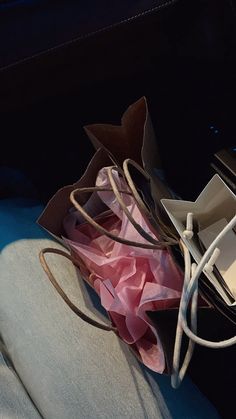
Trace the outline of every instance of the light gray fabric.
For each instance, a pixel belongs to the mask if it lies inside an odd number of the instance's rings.
[[[52,242],[37,240],[22,240],[9,245],[2,252],[0,269],[1,289],[0,329],[17,370],[32,397],[42,414],[46,418],[95,418],[128,417],[133,418],[160,417],[160,409],[164,403],[161,399],[157,402],[153,397],[148,385],[144,379],[136,361],[125,350],[121,350],[121,344],[112,332],[105,332],[88,325],[74,315],[70,311],[47,281],[46,277],[39,264],[38,253],[42,246],[51,246]],[[60,266],[60,276],[57,269],[57,277],[67,278],[69,284],[69,293],[81,305],[81,298],[74,267],[57,257],[50,257],[51,266],[56,263]]]
[[[187,379],[180,392],[170,389],[169,378],[151,374],[140,366],[134,357],[112,332],[105,332],[85,323],[74,315],[61,299],[48,281],[39,263],[38,252],[45,246],[62,247],[51,240],[44,238],[38,227],[29,221],[36,211],[32,208],[24,211],[3,208],[0,204],[0,234],[2,238],[5,230],[8,239],[3,242],[0,258],[0,330],[16,369],[32,399],[45,419],[88,419],[133,418],[137,419],[148,418],[218,418],[217,413],[191,382]],[[50,267],[72,300],[89,314],[91,314],[91,299],[84,285],[80,285],[77,272],[70,262],[58,256],[48,256]],[[14,228],[18,230],[14,241],[12,242]],[[83,297],[81,286],[87,298]]]
[[[8,363],[6,363],[3,355],[0,351],[0,419],[25,419],[29,418],[34,419],[40,419],[41,417],[35,408],[16,374],[13,369],[9,367]]]

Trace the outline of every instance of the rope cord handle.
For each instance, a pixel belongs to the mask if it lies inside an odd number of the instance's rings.
[[[141,197],[137,190],[130,173],[129,168],[130,164],[132,166],[149,182],[151,181],[149,174],[137,163],[131,159],[126,159],[123,163],[123,169],[127,182],[135,200],[138,206],[145,214],[148,218],[154,228],[159,231],[161,236],[165,239],[163,243],[166,246],[177,245],[179,241],[173,234],[169,229],[166,235],[166,227],[161,220],[157,215],[153,216],[152,211],[148,210]],[[156,218],[158,218],[158,223],[156,219]]]
[[[179,313],[177,325],[173,361],[173,371],[171,384],[174,388],[178,387],[183,379],[192,356],[193,350],[193,346],[195,343],[209,348],[216,349],[225,348],[236,344],[236,336],[219,342],[211,341],[197,337],[197,325],[196,321],[197,317],[198,280],[200,275],[209,262],[210,259],[214,259],[213,254],[220,242],[230,230],[232,230],[236,224],[236,214],[223,230],[217,236],[206,251],[198,265],[193,264],[194,268],[190,279],[190,252],[183,242],[181,243],[184,250],[185,268],[185,276],[183,290],[180,302]],[[181,369],[179,370],[180,355],[183,332],[187,335],[192,342],[189,346]],[[192,297],[191,316],[191,323],[192,331],[187,324],[187,309],[191,299]]]
[[[186,290],[185,297],[183,300],[182,306],[180,307],[181,315],[181,322],[185,333],[193,340],[200,345],[205,346],[211,348],[224,348],[236,344],[236,335],[232,338],[223,341],[217,342],[213,342],[202,339],[197,336],[188,328],[186,318],[186,314],[188,305],[194,290],[195,284],[204,268],[207,263],[220,242],[229,231],[233,229],[236,224],[236,214],[232,219],[227,225],[219,234],[211,244],[203,256],[194,273],[188,285]]]
[[[76,194],[90,192],[99,191],[103,192],[104,191],[112,191],[116,195],[115,191],[111,188],[91,187],[87,187],[85,188],[78,188],[72,191],[70,195],[70,199],[75,208],[76,208],[89,224],[93,226],[96,230],[110,238],[115,241],[123,244],[135,247],[150,249],[160,248],[160,244],[146,243],[137,242],[122,238],[110,232],[103,227],[94,220],[79,203],[76,199]],[[122,191],[118,191],[125,194],[132,195],[131,192],[120,190]],[[144,230],[139,229],[139,232],[142,236]],[[135,222],[131,215],[133,222],[131,221],[135,228]]]
[[[45,248],[40,251],[39,256],[40,262],[47,276],[51,283],[62,298],[65,302],[76,315],[86,322],[97,328],[107,331],[112,331],[117,332],[117,329],[111,325],[106,325],[95,320],[91,318],[81,311],[78,307],[74,305],[58,283],[55,278],[51,271],[45,258],[45,253],[51,253],[60,255],[66,258],[72,262],[75,266],[80,267],[81,263],[75,258],[69,254],[59,249],[51,248]]]
[[[154,245],[153,248],[162,248],[167,246],[167,244],[163,243],[158,240],[154,238],[149,234],[135,221],[133,217],[129,211],[122,198],[120,191],[119,191],[112,172],[114,170],[123,175],[123,171],[116,166],[110,166],[112,167],[108,167],[108,177],[112,187],[115,196],[119,204],[127,217],[136,230],[137,231],[138,231],[141,236]]]
[[[146,181],[150,182],[150,177],[146,171],[137,163],[131,159],[125,159],[123,163],[123,169],[127,182],[137,204],[142,210],[146,215],[150,217],[150,212],[147,208],[142,199],[136,188],[130,173],[129,169],[129,165],[131,165],[136,168],[139,172],[145,179]]]
[[[181,349],[183,334],[183,330],[180,321],[181,313],[179,309],[177,324],[175,344],[174,345],[174,349],[172,371],[171,380],[171,384],[173,388],[178,388],[182,381],[186,373],[187,369],[192,357],[195,345],[194,341],[190,339],[188,345],[184,359],[180,369],[180,359]],[[180,305],[181,307],[181,302],[184,298],[188,283],[189,283],[191,275],[191,271],[194,272],[196,268],[195,262],[191,267],[191,260],[190,253],[184,243],[181,240],[180,245],[183,251],[184,257],[185,267],[185,271],[183,289],[181,297]],[[198,284],[197,282],[194,292],[193,297],[191,301],[191,310],[190,314],[191,322],[191,327],[194,332],[197,333],[197,313],[198,291]]]

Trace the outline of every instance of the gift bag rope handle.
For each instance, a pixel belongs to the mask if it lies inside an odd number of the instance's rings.
[[[180,359],[183,331],[180,321],[181,313],[179,309],[176,331],[176,335],[174,347],[173,360],[172,365],[171,384],[173,388],[178,388],[182,381],[186,373],[194,351],[195,343],[193,340],[189,339],[189,343],[180,369]],[[182,301],[184,298],[188,283],[189,283],[191,275],[195,272],[196,266],[194,262],[191,267],[191,257],[187,247],[181,240],[180,242],[180,247],[182,250],[184,257],[185,268],[183,288],[180,303],[180,307]],[[190,314],[192,332],[197,333],[197,316],[198,294],[198,280],[193,293],[193,296],[191,302],[191,309]]]
[[[184,374],[178,372],[178,368],[183,332],[195,343],[209,348],[216,349],[225,348],[236,344],[236,336],[219,342],[203,339],[196,335],[187,325],[187,309],[192,296],[197,288],[198,279],[201,273],[206,268],[212,257],[214,261],[214,255],[220,242],[230,230],[232,230],[236,224],[236,214],[214,240],[206,251],[201,260],[194,270],[191,278],[187,285],[183,289],[183,294],[181,298],[179,310],[178,325],[177,323],[176,337],[173,361],[174,359],[175,371],[176,375],[174,375],[173,384],[176,388],[184,378]],[[186,372],[190,359],[184,360],[182,371]],[[193,317],[197,315],[197,305],[194,309]],[[188,248],[186,252],[189,252]]]
[[[45,257],[46,253],[56,254],[64,257],[71,261],[75,266],[80,267],[78,260],[69,254],[59,249],[53,248],[45,248],[40,251],[39,255],[40,263],[46,274],[51,283],[64,301],[70,308],[74,313],[84,321],[92,325],[93,326],[106,331],[112,331],[117,332],[117,328],[116,328],[111,325],[106,325],[95,320],[91,318],[81,311],[78,307],[73,304],[67,295],[63,290],[56,280],[50,269]]]
[[[102,234],[103,234],[115,241],[123,244],[135,247],[150,249],[160,249],[160,245],[158,241],[158,244],[146,243],[137,242],[118,237],[112,233],[107,230],[96,222],[86,211],[79,203],[76,199],[76,194],[92,192],[97,192],[112,191],[114,194],[114,190],[111,188],[94,187],[96,186],[92,187],[78,188],[72,191],[70,195],[70,199],[75,208],[77,209],[86,221]],[[122,190],[119,192],[125,194],[132,195],[131,192]],[[139,232],[142,236],[141,230]]]
[[[175,235],[173,234],[171,230],[167,229],[160,218],[156,213],[154,218],[152,212],[148,210],[136,188],[130,173],[129,169],[129,165],[135,167],[146,179],[146,180],[150,182],[152,180],[148,174],[138,163],[131,159],[125,159],[123,163],[123,169],[126,180],[137,204],[147,216],[150,220],[151,223],[153,223],[153,227],[157,229],[160,233],[162,237],[166,238],[166,243],[169,245],[175,245],[179,243],[179,241]],[[158,220],[157,223],[156,216]]]
[[[229,231],[233,229],[236,224],[236,214],[223,230],[219,234],[211,244],[203,256],[194,273],[188,285],[185,293],[185,297],[180,308],[181,316],[181,323],[185,333],[190,339],[194,340],[197,344],[211,348],[222,348],[230,346],[236,343],[236,335],[232,338],[223,341],[217,342],[212,342],[201,338],[193,334],[191,330],[188,328],[186,319],[187,309],[189,302],[191,298],[197,281],[202,271],[203,271],[214,252],[220,242]]]
[[[115,166],[110,166],[112,167],[108,167],[108,177],[112,187],[115,196],[118,202],[125,214],[136,230],[137,231],[138,231],[140,235],[152,244],[157,246],[157,248],[162,249],[166,247],[171,243],[168,242],[161,242],[161,241],[154,238],[149,234],[135,221],[124,202],[121,195],[120,191],[119,191],[115,180],[113,176],[113,170],[117,171],[119,174],[123,175],[123,172],[119,167]]]

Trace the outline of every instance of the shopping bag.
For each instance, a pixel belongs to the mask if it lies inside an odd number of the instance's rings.
[[[44,257],[45,249],[41,255],[41,260],[49,278],[60,294],[77,315],[92,324],[107,330],[114,330],[122,340],[127,343],[142,362],[153,370],[161,373],[167,370],[163,348],[157,332],[146,312],[171,308],[178,308],[183,280],[183,275],[168,248],[169,244],[162,240],[142,212],[140,205],[140,196],[136,201],[124,177],[123,173],[118,166],[100,168],[94,187],[85,187],[90,174],[88,170],[84,176],[83,181],[59,191],[49,204],[38,222],[51,233],[65,243],[70,250],[74,264],[79,267],[81,274],[100,296],[102,305],[107,311],[112,322],[111,326],[101,325],[83,315],[80,310],[74,307],[51,274]],[[63,200],[67,201],[70,193],[69,202],[75,206],[76,211],[69,205],[62,204],[59,212],[56,205]],[[86,202],[82,197],[90,192]],[[55,230],[55,225],[60,226],[59,230]]]
[[[214,349],[225,348],[236,344],[236,336],[216,342],[199,337],[197,331],[197,306],[196,301],[199,288],[207,301],[235,325],[236,321],[236,295],[235,291],[236,265],[236,236],[235,232],[236,220],[236,199],[235,195],[218,175],[215,175],[206,186],[195,202],[167,200],[161,201],[176,227],[183,241],[185,262],[185,279],[180,303],[175,342],[173,361],[172,384],[175,388],[179,386],[186,372],[193,353],[194,343]],[[190,338],[190,344],[186,356],[180,369],[180,355],[183,332]],[[186,318],[187,308],[192,298],[192,320],[190,329]],[[195,263],[191,264],[190,254],[194,257]]]
[[[211,243],[236,214],[236,199],[235,195],[218,175],[214,175],[199,196],[195,202],[163,199],[162,203],[180,236],[198,265],[201,261],[204,250],[201,244],[202,240],[205,242],[205,248],[209,247]],[[232,322],[236,324],[236,286],[235,282],[236,268],[236,234],[232,231],[228,237],[228,242],[225,240],[223,244],[226,249],[216,263],[224,274],[223,278],[217,267],[211,270],[204,269],[204,274],[199,281],[199,285],[206,298],[218,309],[226,315]],[[190,232],[187,227],[187,221],[189,216],[193,219],[190,221],[191,229]]]
[[[141,165],[129,158],[120,160],[128,154],[119,155],[119,150],[107,148],[107,144],[98,143],[103,147],[97,150],[84,175],[77,183],[61,188],[49,202],[38,221],[40,225],[68,248],[71,254],[65,253],[64,256],[70,259],[79,269],[83,278],[95,289],[94,275],[98,274],[97,267],[89,266],[83,255],[76,251],[76,247],[72,243],[74,237],[70,236],[75,226],[80,225],[84,228],[90,226],[107,238],[107,245],[115,248],[117,241],[124,251],[124,244],[131,252],[138,249],[145,257],[145,252],[160,252],[161,256],[157,257],[156,274],[150,273],[152,280],[148,280],[148,276],[143,272],[144,284],[148,283],[152,284],[161,275],[164,284],[171,275],[167,271],[175,272],[174,278],[179,278],[177,288],[166,287],[166,294],[164,299],[161,288],[153,300],[148,297],[140,312],[145,319],[133,316],[133,322],[138,324],[136,329],[131,332],[136,335],[133,344],[124,326],[121,330],[114,319],[115,314],[107,310],[111,321],[110,325],[101,324],[85,316],[77,307],[72,304],[51,273],[44,254],[50,251],[61,253],[52,249],[44,249],[40,256],[42,264],[49,278],[64,300],[76,314],[91,324],[106,330],[114,330],[124,341],[126,336],[126,341],[139,359],[155,371],[171,373],[172,365],[173,342],[165,322],[159,321],[154,323],[150,313],[168,311],[175,314],[172,324],[176,325],[178,309],[181,292],[180,279],[184,277],[172,250],[179,243],[174,230],[170,229],[157,208],[160,208],[160,198],[165,195],[157,188],[160,183],[170,196],[165,184],[157,176],[157,182],[152,180],[156,176],[154,164],[158,166],[158,161],[154,161],[154,152],[147,153],[149,139],[154,138],[150,123],[145,98],[133,106],[144,113],[143,120],[136,118],[142,122],[140,141],[141,147],[135,156]],[[117,234],[118,226],[114,229],[112,222],[112,215],[104,211],[104,204],[98,202],[98,192],[105,194],[113,193],[113,198],[120,209],[120,221],[124,219],[131,228],[125,230],[124,236]],[[95,186],[98,173],[112,163],[113,167],[108,170],[109,186],[108,190],[94,190],[102,186]],[[125,198],[132,197],[135,208],[140,217],[135,217],[128,209],[123,197],[125,193]],[[125,178],[125,190],[118,186],[112,175],[114,168],[121,178]],[[137,329],[141,322],[140,331],[148,332],[148,339],[140,345],[140,340],[145,335],[137,337]],[[133,114],[129,109],[127,118],[131,126]],[[153,255],[145,259],[151,261],[151,266],[155,266]],[[74,217],[74,225],[65,221]],[[75,218],[73,206],[77,207],[77,213]],[[106,210],[111,210],[106,201]],[[89,238],[83,235],[85,242]],[[80,238],[80,247],[84,244]],[[118,271],[122,279],[122,270]],[[148,168],[149,172],[144,170],[144,166]],[[150,286],[144,287],[145,292]],[[103,298],[106,310],[107,304]],[[152,192],[156,187],[157,193]],[[102,285],[103,291],[102,298],[105,292]]]
[[[126,159],[131,159],[144,169],[149,176],[151,192],[154,202],[156,214],[164,223],[166,227],[174,233],[174,229],[160,203],[160,198],[172,198],[173,194],[164,179],[164,172],[162,166],[158,144],[151,119],[146,98],[142,97],[127,108],[121,119],[121,125],[101,124],[94,124],[85,126],[84,128],[90,140],[96,149],[103,147],[113,155],[118,166],[122,167],[123,163]],[[133,179],[137,175],[135,167],[131,167]]]
[[[59,241],[62,242],[61,237],[63,233],[63,227],[62,223],[64,218],[72,205],[69,198],[71,192],[75,189],[79,187],[85,187],[90,186],[95,182],[98,171],[103,167],[112,163],[111,157],[107,153],[104,149],[99,149],[94,155],[89,163],[87,168],[85,172],[81,178],[76,182],[74,184],[65,186],[58,190],[54,196],[50,199],[44,210],[38,219],[37,222],[52,235]],[[88,196],[84,195],[81,198],[81,203],[86,202]]]
[[[148,108],[146,97],[143,97],[128,107],[121,119],[121,125],[101,124],[96,124],[86,125],[84,128],[95,149],[104,148],[110,152],[115,158],[118,165],[122,166],[124,160],[128,158],[132,159],[144,168],[149,175],[156,170],[161,170],[161,164],[160,155]]]
[[[80,270],[83,277],[97,292],[101,299],[101,303],[107,311],[111,321],[111,325],[101,324],[87,317],[76,307],[72,304],[51,273],[43,254],[55,250],[46,248],[41,254],[41,262],[49,278],[64,300],[76,314],[89,323],[102,329],[115,331],[120,338],[127,343],[136,356],[147,366],[156,372],[172,374],[172,359],[174,344],[174,337],[165,317],[160,316],[158,321],[154,321],[151,313],[172,312],[172,331],[176,324],[183,282],[183,273],[176,262],[171,250],[169,242],[158,236],[158,232],[149,221],[149,217],[145,217],[144,202],[140,203],[140,196],[136,199],[118,166],[102,167],[98,173],[95,187],[82,187],[70,190],[70,201],[77,210],[70,207],[61,222],[61,238],[70,250],[72,255],[54,251],[70,259]],[[90,192],[87,201],[79,198]],[[205,303],[201,302],[201,307],[209,308]]]
[[[145,180],[145,186],[149,191],[149,204],[151,197],[152,203],[152,211],[159,220],[159,223],[167,236],[175,237],[175,230],[160,202],[160,198],[171,198],[172,194],[168,187],[158,174],[161,170],[160,156],[148,109],[146,98],[143,97],[129,107],[123,115],[121,125],[117,126],[105,124],[88,125],[84,128],[97,151],[89,164],[84,176],[75,184],[61,189],[49,202],[39,221],[43,223],[46,229],[48,225],[50,231],[57,236],[60,235],[60,221],[70,205],[69,200],[65,198],[69,196],[69,191],[77,186],[93,185],[99,168],[106,165],[110,165],[112,160],[117,166],[121,167],[126,159],[126,172],[131,172],[127,179],[133,178],[139,188],[145,189],[140,183],[140,178],[142,185]],[[51,215],[51,211],[54,212],[54,205],[58,205],[58,213]],[[148,177],[148,183],[143,172],[141,173],[140,167],[144,169]],[[138,164],[129,164],[130,159]],[[86,199],[85,195],[82,199]]]

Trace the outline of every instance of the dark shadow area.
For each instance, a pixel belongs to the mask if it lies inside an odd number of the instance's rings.
[[[1,123],[4,136],[4,152],[1,156],[2,164],[15,167],[23,171],[35,184],[41,198],[45,203],[59,187],[77,181],[84,171],[93,153],[93,149],[83,129],[84,125],[92,123],[109,123],[120,124],[120,118],[127,107],[142,96],[146,95],[158,143],[164,170],[171,188],[185,199],[195,199],[213,174],[210,165],[214,153],[224,147],[230,146],[234,142],[235,118],[234,109],[231,105],[235,96],[235,86],[227,86],[228,80],[222,82],[220,64],[205,63],[204,69],[198,61],[190,62],[184,59],[180,62],[163,61],[158,67],[158,72],[151,69],[147,75],[140,75],[124,80],[119,80],[87,86],[77,94],[49,98],[26,109],[2,115]],[[214,86],[209,86],[209,79]]]

